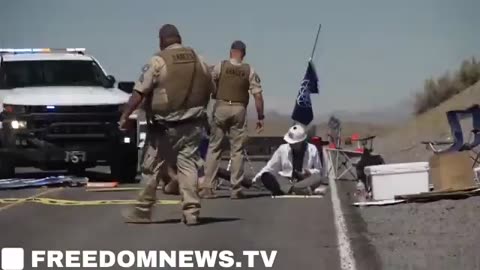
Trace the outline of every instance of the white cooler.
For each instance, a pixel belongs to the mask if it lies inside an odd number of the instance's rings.
[[[364,171],[367,176],[371,176],[371,184],[373,200],[387,200],[394,199],[394,196],[399,195],[417,194],[424,192],[429,192],[429,162],[417,162],[415,163],[404,163],[369,166],[364,169]]]

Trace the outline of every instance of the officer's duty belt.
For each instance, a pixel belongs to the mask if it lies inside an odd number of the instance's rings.
[[[187,124],[191,124],[200,122],[203,119],[201,118],[187,118],[189,119],[185,119],[176,121],[172,121],[154,120],[152,122],[153,126],[159,126],[167,128],[173,128]]]
[[[221,103],[225,104],[234,105],[241,105],[246,106],[246,104],[242,102],[228,100],[224,100],[221,99],[217,100]]]

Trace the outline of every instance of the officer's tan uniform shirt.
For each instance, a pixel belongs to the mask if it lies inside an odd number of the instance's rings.
[[[135,84],[134,89],[146,96],[158,85],[161,89],[167,78],[168,72],[166,64],[162,57],[155,55],[150,60],[148,64],[144,66],[140,77]],[[166,116],[154,115],[155,119],[167,121],[177,121],[185,119],[199,117],[205,114],[207,108],[203,107],[197,107],[185,110],[176,111],[171,113]],[[201,63],[202,70],[205,74],[209,74],[209,69],[202,56],[197,55]],[[174,44],[164,50],[182,48],[182,44]],[[215,86],[212,80],[211,91],[214,91]]]
[[[250,71],[249,78],[250,86],[249,91],[251,95],[262,93],[261,81],[260,78],[251,65],[250,66]],[[218,83],[219,79],[220,79],[221,67],[221,63],[215,65],[212,71],[212,78],[214,82]],[[234,59],[230,59],[230,63],[234,65],[241,65],[241,63]]]

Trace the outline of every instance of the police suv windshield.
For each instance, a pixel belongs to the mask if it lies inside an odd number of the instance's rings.
[[[34,61],[8,61],[2,63],[2,74],[1,79],[3,88],[16,88],[27,87],[50,86],[104,86],[107,79],[105,75],[98,65],[94,61],[74,60],[48,60],[42,61],[36,60]]]

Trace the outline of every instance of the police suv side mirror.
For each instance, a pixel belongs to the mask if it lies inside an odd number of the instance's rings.
[[[131,94],[133,91],[134,86],[135,82],[130,82],[126,81],[128,82],[119,82],[118,84],[118,88],[123,91],[129,94]]]
[[[105,78],[107,78],[106,88],[113,88],[116,81],[115,77],[111,75],[109,75]]]

